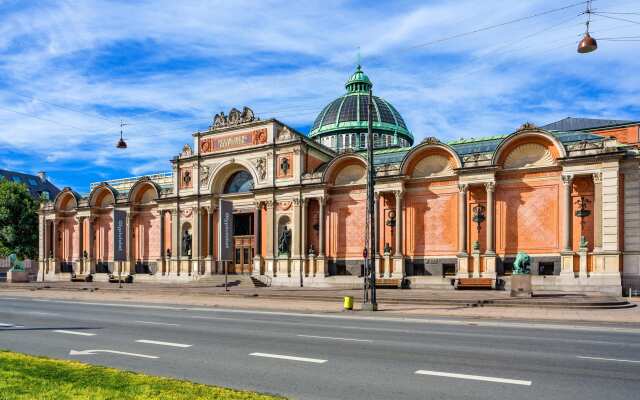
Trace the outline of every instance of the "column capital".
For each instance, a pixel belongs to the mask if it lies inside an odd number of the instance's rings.
[[[600,172],[595,172],[597,173],[593,173],[593,182],[596,184],[601,184],[602,182],[602,173]]]
[[[468,190],[468,184],[458,184],[458,188],[460,193],[465,195]]]
[[[572,182],[574,178],[575,177],[571,174],[563,174],[561,175],[563,183],[563,184],[568,185],[570,185]]]
[[[394,190],[393,192],[395,196],[396,199],[402,199],[404,196],[404,191],[402,190]]]
[[[495,190],[495,182],[486,182],[484,185],[487,192],[494,192]]]
[[[273,209],[275,207],[276,203],[276,202],[272,200],[268,200],[264,202],[266,206],[267,209]]]

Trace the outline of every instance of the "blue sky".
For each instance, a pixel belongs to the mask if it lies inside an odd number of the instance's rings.
[[[579,1],[404,1],[382,2],[348,1],[288,2],[266,1],[18,1],[0,0],[0,167],[29,173],[44,169],[58,186],[71,186],[84,193],[91,182],[170,170],[169,160],[192,140],[191,133],[208,128],[215,113],[249,105],[262,118],[275,117],[305,133],[324,105],[344,92],[343,84],[354,69],[359,47],[364,69],[374,83],[374,92],[392,102],[404,117],[417,140],[430,136],[449,139],[510,133],[527,120],[541,125],[568,116],[640,120],[640,42],[601,41],[599,51],[583,56],[574,51],[584,29],[584,4],[462,38],[429,45],[422,45],[455,34],[573,4]],[[595,16],[591,26],[595,37],[640,36],[639,24]],[[638,1],[595,0],[595,9],[612,12],[640,12]],[[125,152],[115,149],[121,118],[131,125],[124,128],[129,147]],[[626,17],[640,22],[640,14]]]

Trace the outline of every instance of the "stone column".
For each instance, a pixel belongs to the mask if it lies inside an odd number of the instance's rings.
[[[78,263],[80,267],[79,272],[84,275],[85,272],[85,260],[83,255],[84,249],[84,222],[86,217],[78,217],[79,224],[78,239]]]
[[[459,194],[458,204],[459,202],[458,216],[459,250],[457,255],[458,259],[458,263],[457,278],[468,278],[469,263],[467,249],[467,196],[468,184],[458,184]]]
[[[485,184],[486,192],[486,219],[485,223],[486,233],[486,254],[491,255],[495,254],[494,232],[495,206],[494,202],[495,182],[490,182]]]
[[[303,258],[306,258],[308,250],[307,235],[308,216],[307,213],[308,209],[307,204],[307,199],[302,199],[301,208],[301,254]]]
[[[563,207],[564,211],[563,232],[563,239],[561,257],[561,276],[568,278],[573,278],[574,276],[573,266],[572,235],[572,198],[571,196],[573,175],[562,175],[563,187]]]
[[[318,252],[318,256],[315,263],[315,277],[323,279],[328,275],[328,264],[326,259],[325,248],[325,227],[326,221],[325,208],[327,200],[326,197],[322,196],[317,199],[319,204],[319,229]]]
[[[273,200],[267,200],[266,203],[267,216],[266,217],[266,227],[267,231],[266,238],[266,275],[273,277],[276,270],[276,261],[274,255],[274,246],[275,226],[274,222],[275,214],[274,209],[276,205]]]
[[[593,213],[594,239],[594,252],[600,252],[602,249],[602,174],[599,172],[593,174],[594,190]]]
[[[318,256],[324,258],[325,256],[325,220],[326,222],[325,209],[326,201],[325,197],[318,198],[319,206],[319,233]]]
[[[208,215],[208,253],[207,255],[212,258],[214,253],[213,249],[216,244],[214,242],[214,208],[210,207]]]
[[[192,237],[192,257],[191,268],[192,274],[196,275],[196,276],[200,274],[201,252],[201,239],[201,225],[202,211],[200,207],[195,208],[194,216],[193,221],[194,221]]]
[[[163,260],[166,258],[165,249],[165,232],[166,228],[165,219],[165,210],[160,210],[159,212],[160,226],[160,259]]]
[[[458,220],[459,224],[458,228],[459,238],[459,251],[460,255],[467,256],[467,196],[468,184],[459,184],[459,203]]]
[[[563,252],[571,252],[572,250],[572,204],[572,196],[571,198],[573,176],[569,175],[563,175],[562,178],[563,182],[564,212],[564,217],[563,230],[564,234],[563,239]]]
[[[404,193],[401,191],[394,191],[395,197],[396,215],[395,236],[395,256],[400,257],[403,255],[402,246],[403,220],[402,215],[402,202]]]

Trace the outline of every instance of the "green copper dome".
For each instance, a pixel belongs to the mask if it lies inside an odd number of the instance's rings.
[[[320,112],[311,129],[309,136],[322,143],[336,149],[349,148],[364,148],[363,137],[359,134],[367,132],[368,106],[369,100],[368,93],[373,84],[358,64],[357,69],[346,82],[345,86],[347,93],[331,102]],[[373,108],[372,119],[373,131],[377,138],[376,147],[405,146],[412,146],[414,139],[402,117],[395,107],[387,101],[377,96],[373,96]],[[349,136],[347,141],[343,135]]]

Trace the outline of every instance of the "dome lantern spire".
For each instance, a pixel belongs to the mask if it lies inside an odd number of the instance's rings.
[[[371,82],[367,75],[363,72],[360,64],[358,64],[355,72],[351,76],[348,80],[345,85],[348,93],[353,93],[360,92],[367,93],[372,86]]]

